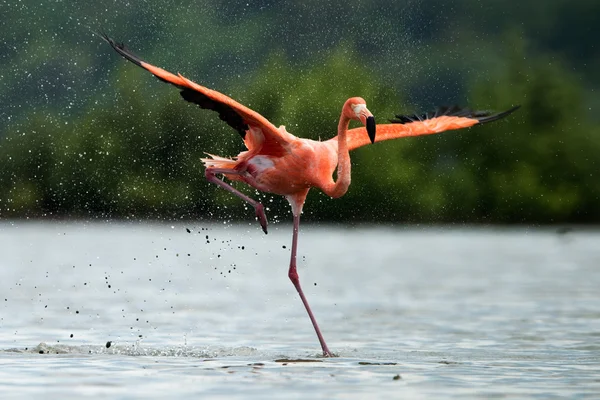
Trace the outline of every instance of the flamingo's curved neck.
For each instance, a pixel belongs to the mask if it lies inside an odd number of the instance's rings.
[[[338,134],[337,138],[338,150],[337,181],[323,190],[328,196],[335,198],[343,196],[347,191],[351,181],[351,164],[346,135],[350,119],[344,115],[343,110],[338,125]]]

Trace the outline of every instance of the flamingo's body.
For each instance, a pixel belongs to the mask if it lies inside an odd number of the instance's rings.
[[[220,93],[197,84],[180,75],[176,75],[144,62],[127,49],[103,34],[103,39],[125,58],[155,75],[158,79],[177,86],[185,100],[198,104],[201,108],[210,109],[219,113],[220,118],[240,133],[248,150],[241,153],[234,159],[211,155],[202,160],[206,167],[205,175],[207,179],[245,200],[255,208],[256,215],[265,233],[267,233],[267,222],[262,205],[215,176],[219,174],[233,181],[241,181],[259,190],[285,196],[291,205],[294,220],[290,267],[288,275],[298,292],[308,313],[320,342],[324,356],[332,356],[325,342],[300,285],[296,267],[297,242],[300,216],[309,189],[315,187],[334,198],[343,196],[349,188],[351,174],[349,151],[373,142],[403,137],[437,133],[448,130],[464,128],[502,118],[515,110],[518,106],[501,113],[475,112],[453,108],[444,108],[433,114],[407,116],[399,115],[391,124],[377,125],[364,100],[359,97],[350,98],[344,104],[338,126],[338,136],[324,142],[298,138],[287,132],[284,126],[277,128],[264,117]],[[365,127],[348,130],[350,120],[360,121]],[[333,181],[333,174],[337,167],[337,181]]]

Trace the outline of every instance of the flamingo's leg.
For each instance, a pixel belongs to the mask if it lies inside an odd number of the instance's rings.
[[[208,181],[216,184],[233,194],[239,197],[254,207],[256,216],[265,234],[267,234],[267,219],[265,214],[263,205],[259,202],[242,193],[227,183],[217,177],[216,174],[240,175],[241,173],[235,170],[223,168],[209,168],[211,167],[205,169],[205,176]]]
[[[293,284],[298,292],[312,323],[322,348],[324,358],[325,357],[334,357],[333,353],[331,353],[326,344],[322,334],[301,287],[299,280],[299,276],[297,272],[296,263],[297,245],[299,228],[300,214],[301,213],[294,213],[293,222],[293,233],[290,265],[288,275]]]

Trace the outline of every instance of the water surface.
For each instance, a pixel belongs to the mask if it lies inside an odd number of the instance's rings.
[[[600,398],[600,232],[592,230],[565,231],[525,229],[457,229],[306,226],[301,231],[298,273],[331,350],[340,357],[324,360],[307,316],[288,277],[290,226],[274,224],[266,237],[255,224],[230,226],[193,223],[175,224],[60,223],[4,222],[0,227],[0,392],[3,398],[50,396],[54,398],[106,397],[121,398],[367,398],[480,398],[485,397]]]

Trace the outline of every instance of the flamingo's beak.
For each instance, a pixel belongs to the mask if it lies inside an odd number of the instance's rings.
[[[374,117],[371,115],[366,118],[366,127],[369,138],[372,144],[375,142],[376,132],[376,123]]]
[[[352,105],[353,110],[356,116],[356,119],[365,125],[371,143],[375,143],[376,129],[376,125],[375,120],[371,112],[369,111],[364,103],[359,103],[361,104]]]

